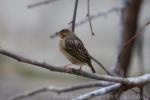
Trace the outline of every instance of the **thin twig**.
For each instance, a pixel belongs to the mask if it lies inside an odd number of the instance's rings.
[[[90,13],[90,2],[91,1],[87,0],[87,15],[90,28],[92,36],[93,35],[94,36],[95,35],[93,29],[91,20]]]
[[[54,92],[59,94],[62,93],[74,91],[82,89],[92,88],[97,87],[102,87],[103,86],[104,87],[112,84],[113,83],[103,82],[93,82],[95,83],[91,82],[89,83],[87,83],[76,85],[63,88],[54,87],[52,86],[44,87],[27,92],[23,93],[22,93],[18,95],[12,97],[8,100],[16,100],[21,99],[32,96],[36,95],[40,93],[47,92]]]
[[[46,1],[42,1],[32,4],[28,5],[27,8],[32,8],[44,5],[49,4],[56,1],[61,1],[59,0],[44,0]]]
[[[124,43],[126,44],[123,45],[127,45],[130,44],[134,39],[135,41],[135,39],[139,34],[143,32],[146,27],[150,24],[150,19],[149,21],[145,23],[141,29],[140,28],[139,32],[136,33],[131,39]]]
[[[102,17],[106,17],[109,14],[113,12],[118,12],[121,11],[122,8],[121,7],[115,7],[110,9],[104,12],[100,12],[94,15],[89,16],[91,21],[92,20],[100,17],[101,15]],[[60,1],[60,0],[45,0],[45,1],[37,2],[37,3],[31,4],[27,6],[28,8],[34,8],[34,7],[42,6],[43,5],[49,4],[56,1]],[[80,21],[76,23],[75,23],[75,26],[79,26],[84,24],[90,20],[88,18],[83,19]],[[74,22],[72,22],[73,20],[69,24]],[[75,13],[73,14],[73,17]],[[74,11],[74,12],[76,12]],[[77,8],[76,8],[77,9]],[[75,10],[75,9],[74,9]]]
[[[98,13],[94,15],[90,15],[90,19],[92,20],[100,17],[104,17],[108,15],[109,14],[113,13],[114,12],[119,12],[123,9],[120,7],[115,7],[113,8],[112,8],[106,11],[102,12],[98,12]],[[84,18],[86,19],[83,19],[76,23],[75,25],[78,26],[85,24],[87,21],[88,23],[88,18]]]
[[[140,92],[135,90],[135,89],[130,90],[138,95],[140,94]],[[146,95],[143,94],[143,97],[148,100],[149,100],[150,97]]]
[[[135,94],[136,92],[138,94],[140,93],[135,90],[134,90],[131,88],[137,87],[135,86],[131,86],[133,85],[127,86],[129,85],[122,85],[124,84],[121,85],[120,83],[116,83],[99,89],[97,90],[91,91],[93,92],[86,93],[77,97],[74,99],[72,100],[86,100],[90,98],[94,98],[95,97],[104,95],[108,93],[110,93],[114,91],[120,91],[120,89],[122,89],[121,92],[118,93],[120,93],[124,92],[130,89],[131,89],[132,89],[132,92],[133,90]],[[143,90],[141,90],[140,95],[142,98],[141,100],[144,98],[147,99],[149,99],[149,97],[143,94]]]
[[[49,90],[50,88],[51,87],[46,88],[48,87],[45,88],[45,87],[37,89],[31,91],[19,94],[17,94],[17,95],[10,98],[9,100],[19,100],[24,98],[33,96],[33,95],[41,93]],[[51,89],[52,91],[52,88]]]
[[[78,4],[78,0],[76,0],[75,3],[73,16],[72,21],[72,32],[76,31],[75,30],[75,27],[76,17]]]
[[[130,37],[132,38],[130,39],[122,45],[124,45],[124,46],[118,57],[118,62],[120,62],[120,59],[121,57],[124,53],[126,49],[124,48],[127,48],[127,45],[128,47],[131,42],[132,44],[132,41],[136,39],[139,34],[143,32],[146,27],[150,24],[150,20],[148,21],[147,21],[139,31],[140,32],[137,32],[134,36]]]
[[[26,58],[11,52],[7,50],[5,50],[1,48],[0,49],[0,54],[4,55],[17,60],[17,61],[22,62],[33,65],[35,65],[35,67],[39,67],[47,69],[51,71],[66,73],[72,74],[80,76],[87,77],[92,79],[101,80],[113,82],[115,82],[128,83],[128,80],[126,79],[124,79],[120,77],[115,77],[103,75],[99,75],[90,73],[80,70],[72,68],[68,68],[68,69],[62,67],[58,67],[53,65],[48,64],[44,62],[37,61],[30,59]]]
[[[140,100],[144,100],[143,96],[144,97],[143,93],[144,95],[143,91],[144,93],[143,88],[143,86],[141,86],[139,87],[140,93]]]

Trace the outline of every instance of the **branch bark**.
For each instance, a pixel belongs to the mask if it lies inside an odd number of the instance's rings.
[[[72,32],[76,31],[75,30],[76,17],[78,4],[78,0],[76,0],[75,3],[73,15],[72,22],[72,26],[71,29],[72,27]]]
[[[93,74],[80,70],[72,68],[67,69],[65,68],[60,67],[56,67],[52,65],[48,64],[44,62],[37,61],[30,59],[26,58],[11,52],[3,49],[1,47],[0,50],[0,54],[4,55],[17,60],[20,62],[23,62],[28,64],[35,65],[35,67],[39,67],[47,69],[51,71],[66,73],[72,74],[80,76],[87,77],[93,79],[106,81],[110,82],[114,82],[130,85],[134,85],[132,84],[137,85],[135,84],[139,85],[137,83],[141,82],[142,79],[142,82],[148,82],[150,81],[150,77],[149,76],[150,74],[144,74],[146,75],[141,76],[132,78],[124,78],[112,76],[105,75],[101,75]],[[140,79],[138,80],[136,80],[136,78]]]
[[[39,6],[48,4],[52,3],[56,1],[61,1],[59,0],[44,0],[46,1],[42,1],[32,4],[31,4],[26,7],[31,8],[38,7]]]
[[[33,60],[23,57],[8,51],[1,48],[0,49],[0,54],[4,55],[17,60],[21,62],[23,62],[29,64],[35,65],[35,67],[39,67],[47,69],[51,71],[66,73],[72,74],[76,75],[90,78],[98,80],[102,80],[110,82],[118,82],[115,84],[119,83],[126,86],[131,87],[139,87],[144,85],[148,83],[150,83],[150,74],[146,74],[142,76],[129,78],[124,78],[112,76],[101,75],[91,74],[84,71],[76,70],[78,69],[69,68],[69,70],[65,68],[56,67],[52,65],[46,63]],[[42,91],[48,90],[46,89],[39,89],[41,90],[37,90],[41,92]],[[69,92],[68,88],[67,90],[64,91],[67,91],[68,90]],[[30,93],[28,94],[33,94],[31,93]]]
[[[102,12],[98,12],[98,13],[94,15],[90,15],[89,17],[90,17],[90,21],[91,20],[101,17],[105,17],[110,14],[114,12],[119,12],[123,9],[120,7],[112,7],[114,8],[110,8],[109,10]],[[84,18],[86,19],[83,19],[76,23],[75,25],[78,26],[82,25],[88,22],[89,20],[88,18]]]
[[[117,83],[116,84],[105,87],[91,92],[87,93],[75,98],[75,99],[72,100],[85,100],[98,96],[104,95],[111,92],[116,90],[121,87],[121,84]]]
[[[54,92],[59,94],[62,93],[68,92],[75,91],[83,89],[91,88],[98,87],[103,87],[107,86],[111,84],[112,84],[114,83],[104,82],[89,82],[91,83],[87,83],[76,85],[63,88],[59,88],[54,86],[43,87],[38,89],[32,90],[28,92],[22,93],[18,95],[11,97],[10,100],[14,100],[23,99],[27,97],[30,97],[40,93],[47,92]]]
[[[128,90],[134,88],[134,87],[138,87],[142,90],[140,90],[140,95],[139,93],[140,97],[140,100],[143,100],[144,97],[148,99],[150,98],[146,96],[143,94],[143,86],[148,83],[150,83],[150,81],[148,82],[145,81],[150,80],[150,76],[147,74],[145,74],[145,75],[134,78],[128,78],[131,83],[130,85],[123,84],[117,83],[116,83],[112,85],[107,86],[103,88],[101,88],[97,90],[87,93],[83,94],[82,95],[77,97],[74,99],[72,100],[84,100],[96,97],[96,96],[100,96],[104,95],[108,93],[115,92],[119,90],[121,93]],[[109,98],[112,99],[114,98]],[[135,92],[137,92],[136,90]]]
[[[23,62],[28,64],[35,65],[35,67],[39,67],[47,69],[51,71],[66,73],[72,74],[80,76],[87,77],[92,79],[101,80],[113,82],[120,82],[120,80],[122,84],[122,82],[125,83],[127,82],[127,79],[124,79],[119,77],[115,77],[103,75],[99,75],[90,73],[80,70],[72,68],[68,68],[68,69],[61,67],[57,67],[53,65],[48,64],[44,62],[37,61],[27,58],[21,56],[16,54],[4,49],[0,48],[0,54],[7,56],[16,60],[20,62]],[[111,79],[113,78],[114,80]]]
[[[110,93],[117,90],[121,90],[121,92],[127,91],[129,89],[136,87],[143,87],[145,84],[150,83],[150,74],[145,74],[145,75],[137,77],[129,78],[127,78],[128,82],[128,84],[114,83],[104,82],[90,83],[78,85],[64,88],[58,88],[50,86],[48,87],[44,87],[39,89],[33,90],[29,92],[24,93],[13,97],[9,100],[16,100],[21,99],[32,96],[38,94],[42,92],[47,92],[47,91],[51,92],[60,93],[58,94],[66,92],[74,91],[82,89],[89,88],[104,86],[104,87],[97,90],[91,91],[93,92],[86,93],[82,95],[77,97],[74,99],[72,100],[85,100],[91,98],[95,98],[93,97],[99,96],[106,95],[104,94]],[[141,95],[139,95],[143,98],[144,96],[142,91],[141,90]],[[146,96],[145,96],[146,98],[148,97]]]

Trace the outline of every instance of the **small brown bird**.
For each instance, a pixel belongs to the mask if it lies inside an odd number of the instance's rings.
[[[75,64],[81,66],[87,64],[89,66],[93,73],[95,73],[96,72],[92,64],[91,63],[91,57],[88,52],[83,43],[75,34],[75,33],[71,31],[68,29],[65,29],[61,30],[62,31],[56,33],[56,35],[60,37],[59,45],[60,49],[60,50],[69,61],[73,64]]]

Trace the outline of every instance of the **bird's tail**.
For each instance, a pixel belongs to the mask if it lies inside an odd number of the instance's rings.
[[[90,63],[88,63],[88,65],[94,74],[95,72],[96,74],[96,72],[92,64]]]
[[[113,76],[112,73],[107,70],[101,63],[102,62],[100,62],[93,57],[91,55],[91,59],[97,63],[107,74]]]

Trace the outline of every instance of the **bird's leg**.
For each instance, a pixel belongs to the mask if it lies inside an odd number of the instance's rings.
[[[81,72],[81,70],[83,66],[84,65],[80,65],[79,71],[80,70]]]
[[[66,68],[71,65],[74,65],[71,63],[66,65],[62,66],[65,68]]]
[[[67,70],[68,73],[69,71],[69,70],[68,66],[73,65],[72,63],[62,66]]]

